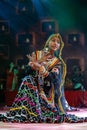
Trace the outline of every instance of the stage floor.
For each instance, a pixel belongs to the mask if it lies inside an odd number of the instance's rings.
[[[87,130],[87,123],[62,123],[58,124],[46,123],[35,123],[37,124],[33,123],[29,123],[31,124],[25,123],[8,123],[0,122],[0,130]],[[72,112],[68,112],[68,113],[78,115],[76,116],[82,117],[86,117],[87,115],[87,108],[80,108],[79,111]],[[0,113],[4,113],[7,111],[5,110],[0,110]]]

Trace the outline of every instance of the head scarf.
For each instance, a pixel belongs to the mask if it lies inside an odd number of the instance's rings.
[[[62,66],[63,67],[62,70],[62,82],[61,87],[64,83],[66,74],[66,65],[64,61],[61,56],[62,54],[62,50],[64,46],[64,43],[60,34],[58,32],[57,34],[53,34],[50,36],[49,37],[47,41],[46,42],[45,47],[44,45],[44,50],[50,51],[48,50],[50,50],[49,46],[49,42],[55,37],[58,37],[60,40],[60,48],[56,51],[54,53],[55,56],[61,60]]]
[[[59,86],[60,92],[64,86],[66,73],[66,65],[64,61],[61,56],[62,54],[62,50],[64,46],[64,41],[63,43],[62,38],[59,33],[55,34],[52,34],[48,39],[46,42],[45,47],[44,45],[44,50],[50,51],[49,44],[51,40],[55,37],[58,37],[60,40],[60,48],[58,50],[54,51],[54,56],[56,56],[59,60],[60,58],[61,64],[61,74],[62,74],[60,86],[60,88]],[[63,93],[60,93],[60,96],[59,100],[58,100],[60,105],[59,105],[61,109],[62,112],[65,113],[61,103],[60,101],[60,97],[61,99]]]

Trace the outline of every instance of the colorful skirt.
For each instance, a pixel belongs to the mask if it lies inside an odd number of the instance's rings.
[[[0,121],[9,122],[18,122],[35,123],[52,123],[69,122],[74,122],[74,123],[87,121],[87,118],[80,118],[74,115],[67,114],[62,114],[60,115],[57,108],[49,103],[47,99],[44,94],[40,94],[38,90],[36,81],[35,80],[32,76],[26,76],[23,80],[20,86],[17,94],[11,107],[9,111],[3,115],[1,113],[0,116]]]

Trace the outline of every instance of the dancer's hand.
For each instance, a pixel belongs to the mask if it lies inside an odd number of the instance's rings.
[[[29,62],[29,66],[30,66],[35,70],[40,70],[38,69],[42,66],[37,62]]]

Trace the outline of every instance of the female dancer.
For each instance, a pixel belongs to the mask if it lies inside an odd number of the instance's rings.
[[[19,88],[18,92],[10,110],[5,114],[7,115],[0,115],[0,120],[4,121],[17,122],[49,122],[53,123],[66,122],[81,122],[86,121],[86,118],[80,118],[74,115],[71,115],[66,113],[65,102],[64,89],[63,84],[64,86],[64,81],[66,73],[66,66],[64,62],[61,57],[61,52],[64,45],[64,44],[60,35],[61,34],[52,34],[48,39],[43,50],[39,51],[33,52],[31,56],[29,55],[26,56],[30,59],[29,64],[29,65],[34,73],[24,77],[24,78]]]

